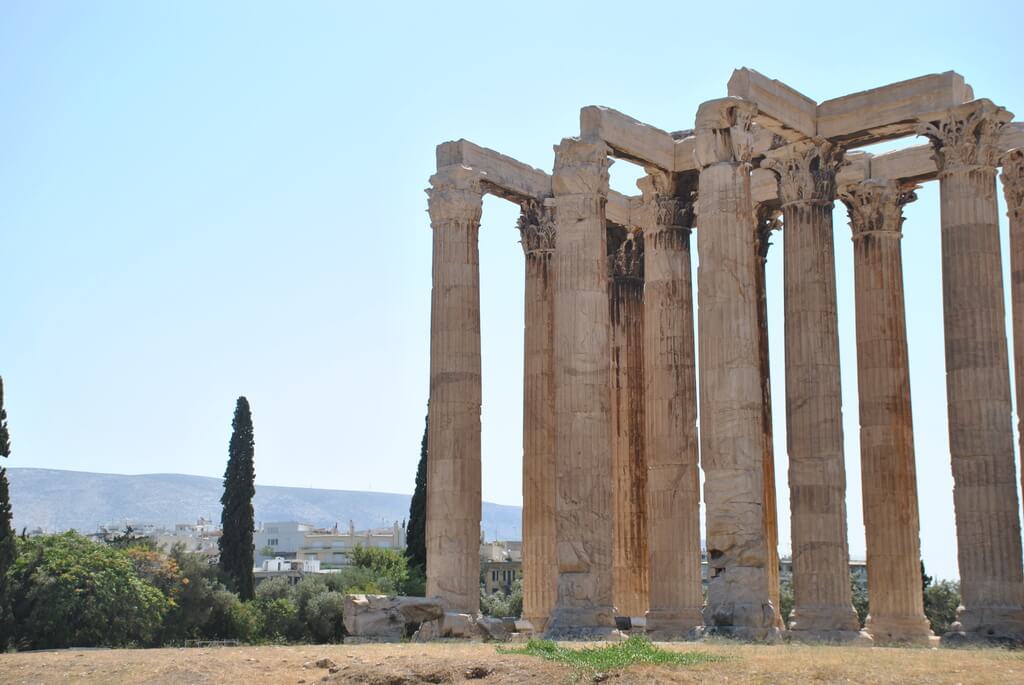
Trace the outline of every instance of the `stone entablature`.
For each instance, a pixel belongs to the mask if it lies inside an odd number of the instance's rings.
[[[662,637],[693,637],[704,632],[772,641],[787,627],[794,638],[813,640],[927,641],[931,637],[920,604],[918,521],[902,277],[903,210],[920,184],[937,180],[942,186],[943,279],[950,436],[964,605],[952,638],[1024,640],[1024,579],[1010,422],[1010,396],[994,176],[1000,164],[1009,214],[1017,405],[1024,401],[1024,132],[1008,111],[982,98],[956,72],[929,75],[818,103],[786,85],[746,68],[733,72],[726,97],[701,104],[692,129],[669,133],[606,107],[588,106],[580,112],[580,135],[560,141],[551,174],[461,139],[440,145],[428,204],[434,232],[434,295],[432,299],[430,476],[428,483],[428,591],[444,597],[455,610],[472,613],[479,562],[473,551],[479,519],[479,271],[476,241],[483,193],[492,194],[520,205],[519,234],[526,261],[524,408],[524,615],[554,637],[600,637],[613,631],[616,600],[636,618],[646,604],[647,631]],[[845,463],[839,367],[832,208],[837,198],[847,206],[854,245],[863,491],[872,603],[865,633],[859,632],[847,577]],[[796,604],[790,626],[782,626],[778,610],[778,550],[764,273],[771,233],[784,227],[787,429]],[[637,196],[610,191],[608,169],[614,157],[644,166]],[[699,506],[707,509],[708,591],[706,604],[700,593]],[[917,134],[930,141],[883,154],[864,153],[855,148]],[[694,293],[691,232],[701,264]],[[692,328],[695,298],[699,303],[699,339]],[[704,472],[703,498],[698,490],[698,463]]]

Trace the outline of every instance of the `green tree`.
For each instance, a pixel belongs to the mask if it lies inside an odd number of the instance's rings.
[[[134,644],[148,645],[155,643],[170,602],[157,588],[140,578],[131,560],[123,551],[93,542],[73,532],[20,540],[18,554],[9,574],[17,646],[32,649],[78,646],[122,646]]]
[[[794,597],[792,584],[792,580],[782,580],[780,583],[780,605],[779,609],[784,625],[788,626],[790,617],[794,604]]]
[[[957,620],[957,613],[960,602],[959,584],[955,581],[941,580],[929,585],[924,594],[924,611],[931,625],[932,630],[935,635],[941,636],[950,631],[950,625]]]
[[[388,592],[402,592],[409,577],[409,569],[404,555],[397,550],[356,545],[352,550],[349,556],[353,566],[360,569],[365,569],[378,579],[378,583],[389,588]]]
[[[254,516],[252,501],[255,494],[254,475],[254,445],[253,428],[249,403],[242,395],[237,401],[232,426],[233,430],[229,447],[229,456],[224,479],[224,492],[222,496],[222,535],[219,540],[220,566],[226,575],[232,588],[244,602],[254,597],[254,548],[253,544]]]
[[[10,638],[13,627],[10,613],[8,588],[6,582],[6,575],[16,558],[16,540],[12,522],[13,518],[6,468],[0,466],[0,653],[4,650]],[[7,425],[7,418],[4,402],[3,380],[0,376],[0,457],[10,457],[10,438]]]
[[[309,601],[306,610],[308,627],[314,639],[319,642],[341,642],[343,631],[343,616],[344,596],[340,593],[331,591],[318,594]]]
[[[486,616],[501,618],[513,617],[517,618],[521,615],[523,599],[522,581],[518,579],[513,582],[509,593],[499,592],[487,594],[482,585],[480,600],[481,613]]]
[[[426,566],[426,492],[429,420],[429,415],[425,421],[425,426],[421,444],[421,451],[415,481],[415,487],[410,506],[410,512],[406,532],[406,556],[411,569],[419,568],[421,572],[425,572]]]
[[[861,627],[863,627],[869,611],[869,596],[867,584],[858,580],[857,576],[851,572],[850,577],[852,603],[858,617]]]

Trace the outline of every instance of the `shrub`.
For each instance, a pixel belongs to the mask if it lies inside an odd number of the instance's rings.
[[[386,587],[385,594],[391,594],[399,592],[403,589],[409,577],[408,563],[403,552],[397,550],[371,547],[364,547],[356,545],[349,556],[354,567],[367,570],[377,578],[381,587]]]
[[[290,598],[272,598],[260,597],[259,589],[264,583],[257,587],[257,598],[252,604],[261,615],[262,634],[265,639],[276,642],[301,640],[304,635],[304,627],[299,620],[297,607]]]
[[[959,584],[954,581],[942,580],[928,586],[924,591],[924,609],[934,634],[940,636],[948,632],[952,623],[957,620],[957,612],[960,602]]]
[[[343,633],[343,614],[344,596],[337,592],[324,592],[311,598],[306,609],[306,622],[312,637],[319,642],[337,642],[341,640]]]
[[[73,532],[19,540],[17,557],[9,573],[17,646],[36,649],[72,646],[118,646],[154,643],[171,604],[160,590],[139,577],[131,559],[121,550],[93,542]]]
[[[521,580],[515,580],[508,594],[500,592],[488,595],[481,587],[480,607],[481,613],[487,616],[498,617],[520,617],[522,610],[522,585]]]

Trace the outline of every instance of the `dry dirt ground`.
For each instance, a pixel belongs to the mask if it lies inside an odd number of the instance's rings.
[[[484,685],[520,683],[594,683],[594,675],[530,656],[500,654],[492,644],[437,643],[409,645],[323,645],[134,650],[68,650],[0,655],[0,684],[97,683],[118,685],[239,684],[363,683],[377,685],[410,685],[424,683],[480,683]],[[1024,683],[1024,653],[993,649],[915,649],[745,645],[723,642],[665,645],[674,650],[700,650],[726,658],[717,662],[685,667],[637,666],[597,677],[610,685],[650,683],[747,683],[770,684],[927,683],[931,685]],[[312,663],[327,657],[338,666],[334,673]]]

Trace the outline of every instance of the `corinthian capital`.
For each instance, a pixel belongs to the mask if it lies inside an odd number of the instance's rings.
[[[554,173],[552,179],[552,188],[555,195],[599,195],[606,198],[608,192],[609,176],[608,170],[612,162],[608,157],[610,150],[604,142],[598,139],[564,138],[559,145],[554,146],[555,156]]]
[[[556,227],[553,208],[545,205],[543,201],[531,199],[520,204],[521,212],[517,224],[521,237],[521,244],[525,254],[546,254],[554,251],[556,239]]]
[[[936,163],[941,177],[950,173],[983,169],[993,170],[998,164],[999,154],[998,138],[1004,125],[1012,119],[1012,114],[986,99],[980,99],[952,109],[936,120],[922,121],[917,128],[918,135],[926,136],[931,142],[933,150],[932,156]]]
[[[774,172],[779,182],[779,196],[783,207],[794,204],[811,204],[828,205],[834,201],[836,190],[836,172],[843,164],[843,150],[824,139],[813,138],[802,140],[768,152],[761,166]]]
[[[856,183],[849,184],[840,189],[839,196],[847,207],[850,225],[855,240],[871,235],[882,237],[900,238],[904,219],[903,214],[903,206],[917,199],[915,191],[917,186],[904,187],[895,181],[880,179],[867,179]]]
[[[694,205],[693,201],[694,191],[689,187],[685,187],[678,174],[673,174],[657,168],[647,168],[648,174],[636,181],[642,195],[641,218],[639,222],[647,231],[659,227],[689,229],[694,225]]]
[[[609,277],[619,281],[641,281],[643,277],[643,256],[644,252],[642,235],[638,232],[629,232],[618,246],[613,248],[608,257],[609,262],[608,269]]]
[[[1009,216],[1019,221],[1024,221],[1024,148],[1016,148],[1007,152],[1001,159],[1003,170],[1001,175]]]
[[[430,178],[431,187],[426,190],[428,197],[428,210],[432,223],[436,225],[456,221],[473,222],[478,223],[481,217],[482,207],[482,192],[479,173],[470,168],[462,166],[453,166],[441,169]]]
[[[717,163],[749,163],[752,155],[754,139],[752,128],[753,119],[757,112],[757,104],[738,98],[730,97],[705,102],[698,109],[695,125],[696,139],[695,158],[698,165],[702,169]]]

